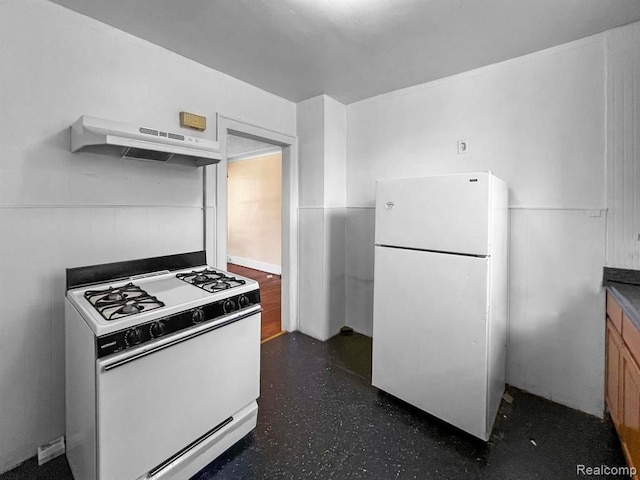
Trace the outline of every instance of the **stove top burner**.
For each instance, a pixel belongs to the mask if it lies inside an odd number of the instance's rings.
[[[208,282],[210,277],[201,273],[199,273],[193,278],[193,282],[196,283]]]
[[[224,273],[208,269],[198,271],[194,271],[190,273],[180,273],[176,275],[177,278],[209,292],[214,293],[243,285],[246,283],[244,280],[234,277],[226,275]]]
[[[111,293],[107,296],[107,300],[112,301],[121,301],[125,298],[123,294],[117,291]]]
[[[159,308],[166,305],[154,296],[150,295],[140,287],[131,283],[116,288],[112,287],[101,290],[89,290],[84,293],[85,297],[107,321],[117,320],[130,315]]]
[[[135,303],[135,301],[131,301],[133,302],[126,303],[120,310],[124,313],[128,314],[135,313],[139,312],[143,307]]]

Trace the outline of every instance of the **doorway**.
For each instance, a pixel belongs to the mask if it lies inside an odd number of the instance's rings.
[[[226,150],[227,162],[227,270],[231,272],[256,280],[260,286],[262,311],[261,320],[261,340],[265,342],[281,334],[281,297],[282,171],[282,148],[262,142],[228,133]]]
[[[297,140],[295,136],[261,127],[228,117],[219,115],[217,133],[223,158],[221,162],[214,166],[205,167],[204,230],[204,241],[208,259],[215,259],[215,266],[222,269],[228,269],[228,180],[227,139],[230,134],[239,137],[265,143],[281,149],[281,180],[282,184],[281,207],[281,273],[280,280],[281,296],[280,300],[281,322],[281,329],[285,331],[295,331],[298,327],[297,309],[298,223],[298,185]]]

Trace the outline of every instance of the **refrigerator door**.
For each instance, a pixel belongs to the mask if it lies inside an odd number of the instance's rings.
[[[489,172],[476,173],[378,181],[376,195],[375,244],[444,252],[453,252],[477,255],[489,255],[489,221],[490,187],[492,176]]]
[[[375,263],[372,384],[377,387],[483,440],[487,440],[491,429],[487,427],[487,276],[490,258],[445,254],[375,246]]]

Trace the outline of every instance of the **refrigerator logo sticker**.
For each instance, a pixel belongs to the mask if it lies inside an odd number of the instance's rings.
[[[387,210],[391,210],[395,207],[395,203],[391,201],[387,201],[389,202],[386,202],[385,207]]]

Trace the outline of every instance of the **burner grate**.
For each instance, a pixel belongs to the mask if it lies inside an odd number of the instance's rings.
[[[84,293],[85,297],[107,321],[116,320],[135,314],[152,310],[166,305],[155,297],[150,295],[140,287],[131,283],[118,287],[111,287],[101,290],[89,290]]]
[[[193,271],[189,273],[180,273],[176,275],[177,278],[209,292],[214,293],[238,287],[245,284],[245,280],[240,279],[225,274],[225,273],[209,269],[205,269],[198,271]]]

